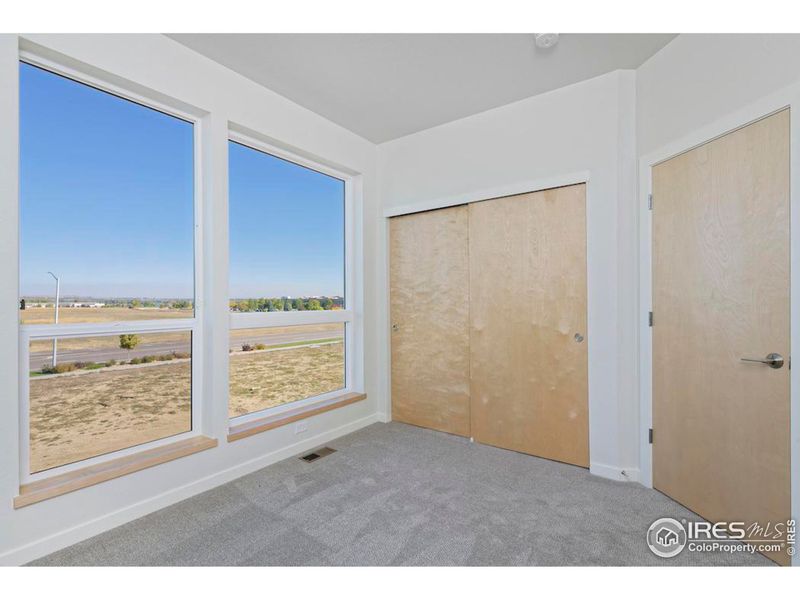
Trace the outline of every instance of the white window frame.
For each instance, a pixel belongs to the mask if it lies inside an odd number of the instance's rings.
[[[316,409],[336,402],[342,395],[357,391],[362,382],[356,380],[356,362],[360,354],[356,332],[356,291],[354,283],[355,265],[355,226],[354,215],[355,193],[355,178],[347,173],[311,160],[239,131],[231,126],[228,137],[230,141],[329,176],[344,182],[344,305],[342,310],[253,312],[241,313],[229,311],[229,329],[226,340],[230,345],[230,331],[245,329],[336,323],[344,323],[345,386],[339,389],[314,396],[295,400],[276,406],[229,418],[229,426],[233,427],[256,420],[277,417],[286,413],[296,414]]]
[[[20,61],[108,93],[188,122],[193,125],[194,243],[194,280],[193,317],[170,319],[93,323],[45,324],[19,324],[19,377],[20,484],[26,484],[71,472],[75,470],[197,436],[201,433],[204,401],[202,395],[204,307],[202,301],[203,279],[203,193],[201,145],[202,135],[201,112],[191,113],[184,107],[167,103],[28,51],[21,50],[19,56]],[[191,429],[186,432],[103,454],[32,474],[30,467],[29,376],[29,349],[31,340],[116,335],[127,333],[152,333],[183,331],[191,332]],[[22,276],[21,253],[19,275]]]

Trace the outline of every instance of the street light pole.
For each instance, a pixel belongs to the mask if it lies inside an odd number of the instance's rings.
[[[47,272],[55,279],[56,283],[55,311],[55,324],[59,323],[58,322],[59,307],[60,297],[60,278],[51,272]],[[53,339],[53,351],[52,366],[55,367],[57,363],[57,339],[55,336]]]

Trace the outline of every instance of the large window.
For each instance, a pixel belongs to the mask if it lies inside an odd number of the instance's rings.
[[[24,62],[20,64],[20,311],[23,358],[29,372],[23,395],[23,410],[26,420],[23,479],[74,463],[192,431],[192,353],[197,323],[195,312],[194,123]]]
[[[353,317],[347,294],[348,189],[344,179],[315,165],[301,164],[275,155],[272,150],[253,140],[238,138],[229,143],[230,310],[231,314],[230,351],[230,392],[229,413],[232,418],[242,418],[297,401],[322,401],[346,390],[352,377],[348,377],[346,356],[352,346],[347,334]]]

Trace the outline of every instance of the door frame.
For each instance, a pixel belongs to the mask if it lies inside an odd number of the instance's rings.
[[[652,302],[652,213],[649,208],[649,199],[652,192],[652,168],[660,163],[787,108],[792,111],[790,122],[790,340],[791,348],[800,350],[800,85],[793,85],[707,124],[676,140],[639,158],[638,167],[639,275],[639,411],[640,483],[652,489],[652,446],[649,442],[649,430],[652,425],[652,330],[648,323]],[[790,375],[790,408],[791,514],[793,519],[800,520],[800,369],[795,368]],[[792,559],[792,566],[800,566],[800,558],[796,554]]]
[[[517,195],[532,193],[554,188],[585,184],[586,221],[587,283],[587,332],[590,341],[588,350],[587,397],[589,420],[589,471],[597,475],[621,481],[635,480],[615,467],[592,462],[593,450],[593,397],[601,397],[606,392],[603,372],[593,367],[593,347],[596,354],[602,352],[602,344],[591,344],[591,333],[598,330],[595,321],[598,317],[593,310],[593,289],[596,281],[601,281],[593,276],[593,244],[590,215],[593,205],[591,200],[594,189],[590,170],[569,172],[482,189],[476,191],[391,207],[384,210],[381,220],[385,262],[385,280],[380,282],[385,294],[380,321],[384,331],[390,331],[390,283],[389,220],[394,217]],[[384,354],[383,363],[385,376],[382,381],[382,405],[378,409],[382,422],[391,421],[392,400],[391,395],[391,334],[382,338]]]

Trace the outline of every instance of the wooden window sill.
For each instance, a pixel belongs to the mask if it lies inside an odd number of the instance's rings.
[[[97,484],[215,447],[218,445],[218,440],[203,436],[197,436],[126,456],[114,459],[20,486],[20,494],[14,498],[14,508],[18,509],[38,502]]]
[[[322,406],[311,405],[300,411],[290,414],[281,414],[250,421],[230,427],[226,441],[231,442],[273,429],[329,411],[366,399],[366,393],[347,393],[330,400]]]

